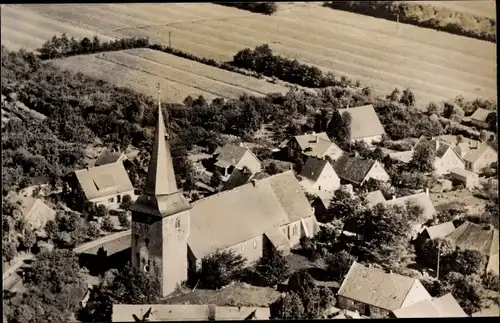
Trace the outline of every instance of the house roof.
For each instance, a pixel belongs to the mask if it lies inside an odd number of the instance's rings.
[[[148,321],[187,321],[191,320],[196,321],[221,320],[245,320],[255,311],[253,319],[262,320],[269,320],[270,314],[269,308],[263,307],[237,307],[206,305],[176,304],[146,304],[142,305],[120,304],[113,304],[112,322],[135,322],[134,313],[140,320],[148,310],[151,309],[151,313]]]
[[[358,157],[351,157],[343,155],[334,163],[334,168],[336,172],[340,178],[356,184],[360,184],[364,179],[375,163],[377,161],[362,158]]]
[[[133,315],[135,314],[140,320],[151,307],[151,314],[148,321],[183,321],[181,320],[203,321],[208,320],[210,315],[209,305],[186,305],[154,304],[135,305],[125,304],[114,304],[112,310],[112,322],[135,322]]]
[[[373,104],[363,106],[344,109],[340,109],[339,111],[342,115],[345,111],[351,115],[351,140],[359,139],[367,137],[375,136],[384,134],[385,131],[374,109]]]
[[[487,118],[490,113],[494,112],[494,111],[481,108],[478,108],[470,117],[471,120],[482,121],[480,122],[485,122]]]
[[[490,150],[494,151],[494,149],[486,143],[480,143],[477,149],[470,149],[470,151],[462,158],[468,162],[475,163],[486,151]]]
[[[222,161],[223,162],[227,165],[229,165],[236,166],[240,161],[246,153],[248,151],[249,151],[247,148],[232,144],[228,144],[219,149],[217,159],[218,162]]]
[[[451,240],[459,247],[465,249],[470,249],[479,251],[483,254],[489,256],[492,251],[492,244],[494,236],[498,237],[498,230],[492,229],[489,227],[480,225],[467,221],[460,226],[446,237]],[[496,252],[498,254],[498,247]]]
[[[75,171],[75,174],[86,196],[89,200],[124,192],[134,190],[134,188],[122,163],[114,163],[101,166],[85,169]]]
[[[200,257],[217,250],[225,248],[261,235],[274,227],[297,221],[312,215],[312,209],[309,204],[303,190],[292,171],[288,171],[249,183],[194,202],[191,211],[191,232],[188,243],[195,256]]]
[[[113,152],[105,148],[98,157],[95,162],[95,166],[100,166],[108,164],[117,162],[122,155],[122,153],[118,151]]]
[[[478,176],[476,173],[469,171],[468,170],[456,167],[451,170],[450,173],[453,177],[454,174],[466,178],[475,177],[479,177]]]
[[[314,182],[316,182],[321,174],[323,170],[329,163],[328,161],[320,159],[313,157],[309,157],[304,165],[300,175]]]
[[[389,153],[389,157],[392,159],[399,161],[403,163],[409,163],[411,160],[413,156],[413,151],[409,150],[411,151],[406,151]]]
[[[287,238],[281,229],[282,228],[275,227],[264,232],[265,235],[269,240],[275,248],[282,246],[288,243],[288,239]]]
[[[420,193],[412,195],[401,197],[394,199],[386,201],[386,204],[393,205],[397,205],[406,206],[406,202],[413,202],[422,207],[423,211],[423,217],[428,220],[432,218],[437,212],[430,197],[425,193]]]
[[[338,295],[352,300],[377,307],[383,309],[393,311],[401,307],[411,289],[417,280],[412,278],[393,273],[388,274],[380,269],[372,267],[366,267],[356,262],[354,262],[344,279],[338,293]]]
[[[335,143],[331,141],[326,133],[324,132],[320,133],[306,134],[294,137],[297,141],[300,147],[303,154],[310,156],[319,158],[323,158],[329,149],[333,146],[340,150],[340,148]]]
[[[455,230],[455,226],[454,226],[453,222],[449,221],[444,223],[425,228],[428,234],[430,239],[441,238],[443,238]]]
[[[302,151],[309,147],[312,147],[317,142],[321,140],[331,142],[331,141],[326,132],[322,132],[320,133],[316,133],[299,135],[294,137],[297,142],[302,150]]]
[[[249,172],[247,173],[242,172],[244,171],[235,168],[225,183],[223,187],[223,190],[230,190],[234,188],[242,185],[248,182],[252,176],[253,174]]]
[[[430,300],[424,300],[413,304],[407,307],[401,308],[394,311],[393,312],[396,318],[420,318],[443,317],[468,317],[451,293],[449,293],[441,297]]]
[[[380,190],[375,190],[377,191],[373,191],[366,194],[365,198],[370,206],[373,206],[379,203],[383,203],[387,201]]]
[[[54,220],[56,212],[41,200],[42,199],[31,197],[19,197],[21,203],[20,207],[23,215],[25,219],[31,223],[39,221],[42,223],[46,222],[50,220]]]

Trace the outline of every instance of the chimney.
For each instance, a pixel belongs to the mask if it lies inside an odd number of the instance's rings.
[[[429,188],[426,188],[425,192],[428,197],[429,195]]]
[[[251,182],[254,188],[255,186],[256,188],[256,180],[254,179],[252,179]]]

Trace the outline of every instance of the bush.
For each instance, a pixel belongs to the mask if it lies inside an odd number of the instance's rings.
[[[440,245],[441,266],[443,266],[442,262],[443,258],[453,253],[455,249],[455,247],[449,240],[445,239],[435,238],[437,239],[430,239],[426,241],[421,245],[418,245],[415,249],[417,257],[417,262],[425,266],[432,268],[436,268],[437,264],[438,252],[438,246]]]
[[[197,276],[200,288],[209,289],[218,289],[228,284],[236,277],[240,276],[243,269],[246,259],[239,255],[238,255],[231,251],[225,251],[221,252],[218,252],[211,255],[207,256],[202,259],[202,267]]]
[[[283,256],[282,252],[270,251],[263,256],[258,262],[256,267],[257,271],[268,286],[273,286],[283,281],[286,277],[288,269],[288,265],[286,260]]]
[[[231,7],[235,7],[240,9],[247,10],[252,12],[265,14],[267,15],[271,15],[277,11],[277,5],[273,2],[248,2],[238,3],[225,2],[221,3],[215,3],[217,4]]]
[[[483,283],[486,288],[490,290],[492,290],[498,292],[499,290],[500,285],[499,280],[499,275],[496,275],[491,273],[487,273],[484,277],[483,279]]]
[[[124,228],[128,228],[130,226],[130,222],[129,220],[126,212],[120,212],[118,216],[118,219],[121,227],[122,226]]]
[[[108,215],[104,217],[103,218],[101,226],[103,230],[110,232],[114,230],[115,228],[114,224],[112,221],[110,216]]]
[[[266,43],[265,45],[258,46],[253,50],[247,48],[239,51],[233,58],[231,65],[253,71],[271,77],[275,77],[281,80],[306,87],[316,88],[320,87],[337,86],[346,86],[351,83],[350,80],[345,79],[344,82],[335,80],[335,77],[331,74],[324,74],[319,68],[302,64],[295,60],[281,57],[277,55],[273,55],[272,51]]]
[[[349,270],[351,266],[356,259],[355,257],[343,250],[339,252],[331,254],[326,260],[327,266],[327,271],[330,276],[332,280],[341,283]]]
[[[362,14],[394,21],[398,20],[397,13],[399,13],[399,22],[405,23],[427,28],[443,31],[450,33],[493,42],[496,40],[496,20],[491,18],[478,16],[465,12],[456,11],[442,7],[436,7],[430,4],[422,4],[387,1],[344,1],[339,0],[335,1],[325,2],[325,6],[338,10],[342,10]]]

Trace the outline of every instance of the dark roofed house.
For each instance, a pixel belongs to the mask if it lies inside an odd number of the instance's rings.
[[[342,114],[346,111],[351,117],[350,138],[351,142],[359,141],[363,141],[370,145],[373,142],[381,141],[383,135],[385,131],[374,109],[373,105],[368,105],[350,108],[342,109],[338,110]]]
[[[495,111],[485,109],[481,108],[479,108],[469,117],[471,122],[471,123],[480,128],[486,129],[490,128],[489,127],[487,120],[490,113],[494,113]]]
[[[111,151],[106,148],[105,148],[96,160],[94,164],[96,167],[104,165],[118,162],[123,161],[127,159],[126,155],[118,151]]]
[[[260,172],[262,168],[262,165],[258,158],[248,149],[240,145],[228,144],[223,147],[217,150],[215,155],[216,157],[215,168],[222,174],[224,182],[228,180],[234,169],[238,169],[241,170],[245,167],[253,174]]]
[[[314,157],[309,157],[306,162],[300,174],[301,179],[301,184],[308,193],[317,194],[322,191],[327,192],[333,192],[340,187],[340,179],[337,175],[330,162],[323,159],[319,159]]]
[[[375,180],[386,182],[391,179],[381,164],[377,161],[368,159],[364,159],[360,157],[350,157],[344,155],[337,160],[334,165],[334,169],[341,180],[361,187],[365,182],[371,178]]]
[[[450,240],[457,246],[463,249],[467,249],[476,250],[480,252],[488,258],[487,272],[491,272],[497,275],[499,274],[498,261],[498,247],[499,241],[498,230],[488,225],[480,225],[467,221],[445,237]]]
[[[380,269],[372,267],[366,267],[356,262],[354,262],[345,277],[338,292],[338,307],[350,310],[358,310],[361,315],[365,315],[374,318],[387,316],[391,312],[424,300],[429,300],[432,298],[419,280],[393,273],[386,273]]]
[[[443,239],[455,230],[455,226],[454,226],[453,222],[449,221],[449,222],[442,223],[434,226],[426,227],[419,233],[417,238],[414,243],[419,246],[423,246],[426,241],[430,239],[442,238]]]

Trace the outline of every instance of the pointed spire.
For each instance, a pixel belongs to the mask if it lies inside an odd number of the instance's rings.
[[[173,166],[169,142],[166,139],[165,125],[161,109],[160,88],[160,84],[158,84],[158,121],[155,132],[155,138],[148,171],[146,186],[144,193],[151,196],[166,195],[172,194],[178,192]]]

